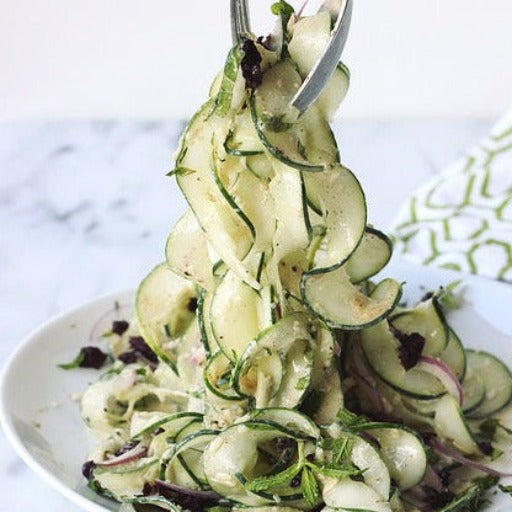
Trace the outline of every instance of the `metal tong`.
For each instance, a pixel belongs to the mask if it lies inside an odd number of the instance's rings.
[[[297,109],[301,114],[316,100],[331,77],[339,61],[348,36],[352,13],[353,0],[325,0],[320,10],[328,10],[335,19],[334,26],[328,43],[322,55],[308,75],[292,100],[291,105]],[[247,0],[230,0],[231,24],[232,35],[234,44],[240,42],[250,31],[250,21]]]

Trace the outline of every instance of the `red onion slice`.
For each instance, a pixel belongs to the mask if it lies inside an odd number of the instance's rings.
[[[440,381],[450,394],[456,397],[460,405],[462,406],[464,399],[464,394],[463,389],[458,379],[454,373],[444,362],[437,358],[429,356],[420,356],[419,361],[414,368],[430,373]]]
[[[508,473],[493,469],[486,465],[470,459],[453,449],[445,446],[436,438],[432,437],[428,442],[433,449],[439,454],[445,457],[447,457],[463,465],[463,466],[472,468],[490,475],[501,478],[504,477],[511,477],[512,473]]]
[[[375,381],[370,374],[366,366],[359,339],[353,343],[353,347],[351,353],[351,358],[353,366],[352,375],[354,379],[361,387],[365,388],[374,407],[378,413],[382,413],[385,411],[385,407],[383,399],[379,391],[377,390]]]
[[[442,481],[439,475],[435,471],[430,464],[427,464],[427,468],[425,474],[422,484],[432,488],[433,489],[438,492],[443,492],[444,488]]]
[[[119,465],[131,462],[139,459],[147,455],[148,448],[139,444],[130,450],[116,457],[97,463],[96,462],[97,466],[102,467],[110,467]]]

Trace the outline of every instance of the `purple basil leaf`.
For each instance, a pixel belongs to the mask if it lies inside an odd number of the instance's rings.
[[[129,345],[137,354],[145,359],[151,363],[157,365],[158,363],[158,359],[156,355],[146,343],[143,337],[139,336],[129,337]]]
[[[138,356],[136,351],[132,350],[131,351],[127,351],[120,354],[119,353],[118,359],[124,363],[125,364],[130,364],[134,363],[138,360]]]
[[[123,320],[117,320],[113,322],[112,327],[112,333],[116,334],[120,336],[122,335],[127,331],[129,327],[129,323],[127,321]]]
[[[241,63],[242,74],[245,79],[247,87],[253,90],[257,88],[262,82],[262,77],[261,62],[262,58],[254,42],[248,39],[244,41],[242,48],[244,52],[244,56]]]
[[[95,463],[91,460],[85,462],[82,466],[82,473],[85,478],[90,482],[91,482],[94,476],[94,471],[96,468],[96,463]]]
[[[405,370],[408,370],[414,367],[417,363],[422,353],[425,343],[425,338],[420,334],[416,332],[409,334],[402,332],[390,323],[390,327],[395,338],[399,341],[400,345],[398,349],[398,353],[400,361]]]
[[[73,361],[69,363],[59,364],[59,367],[66,370],[80,367],[83,368],[90,368],[99,369],[103,367],[108,358],[107,354],[97,347],[91,346],[81,347],[80,351]]]

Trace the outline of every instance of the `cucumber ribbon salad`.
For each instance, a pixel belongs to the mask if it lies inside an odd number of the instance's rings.
[[[290,101],[320,55],[331,31],[332,21],[328,11],[299,18],[283,0],[272,7],[279,20],[276,32],[265,39],[249,36],[230,51],[224,68],[214,81],[207,101],[190,121],[182,137],[173,174],[190,207],[173,228],[166,243],[166,260],[151,271],[137,290],[134,322],[115,322],[110,335],[112,365],[81,397],[81,412],[87,424],[100,438],[82,469],[93,491],[121,502],[128,511],[143,509],[278,512],[309,510],[358,512],[476,511],[486,504],[486,491],[508,475],[499,462],[511,441],[512,431],[496,416],[512,399],[512,378],[508,367],[489,353],[466,350],[445,317],[449,294],[441,290],[426,295],[417,305],[400,303],[402,284],[390,278],[375,282],[369,279],[383,269],[391,256],[392,244],[387,236],[367,223],[365,196],[355,175],[340,162],[339,151],[328,121],[348,90],[349,72],[340,62],[324,92],[301,117],[291,110]],[[501,490],[511,491],[503,479]]]

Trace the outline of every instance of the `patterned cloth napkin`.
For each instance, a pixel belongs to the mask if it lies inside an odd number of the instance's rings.
[[[395,237],[395,250],[417,263],[442,267],[480,275],[500,280],[512,282],[512,110],[474,150],[419,189],[417,193],[404,204],[392,227]]]

